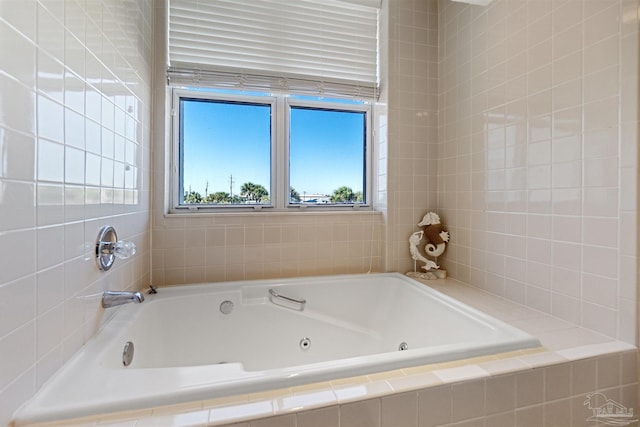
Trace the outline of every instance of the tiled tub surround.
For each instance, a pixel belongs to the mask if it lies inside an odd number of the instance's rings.
[[[153,39],[150,0],[0,0],[0,186],[0,425],[5,425],[16,408],[26,400],[94,334],[103,313],[98,294],[105,289],[140,289],[150,284],[150,188],[151,165],[150,130],[151,86],[150,75]],[[118,260],[109,273],[98,272],[93,251],[100,226],[114,225],[120,239],[133,241],[137,246],[138,254],[127,260]]]
[[[427,282],[430,286],[531,333],[540,338],[544,348],[506,353],[461,361],[429,365],[272,391],[127,412],[106,414],[96,417],[41,424],[36,426],[97,426],[124,427],[168,426],[283,427],[469,427],[474,426],[497,427],[536,427],[547,426],[578,427],[595,425],[587,420],[593,413],[583,404],[588,394],[599,391],[609,398],[637,412],[637,350],[632,346],[570,324],[540,312],[491,295],[450,279]]]
[[[638,24],[638,0],[494,0],[488,8],[447,2],[392,0],[388,2],[388,50],[387,95],[377,129],[384,134],[377,155],[379,208],[386,213],[380,221],[380,269],[404,271],[410,264],[405,239],[424,210],[437,208],[455,236],[446,264],[453,276],[544,312],[630,342],[636,342],[637,324]],[[102,218],[114,219],[122,237],[148,243],[149,160],[150,150],[148,111],[150,102],[148,72],[151,45],[150,2],[122,1],[2,0],[2,41],[21,55],[4,55],[0,61],[3,99],[10,100],[0,120],[4,160],[0,181],[18,197],[4,197],[0,239],[6,254],[0,276],[0,293],[12,295],[11,312],[3,312],[0,354],[11,354],[17,341],[25,351],[5,365],[0,380],[0,419],[5,419],[78,349],[95,328],[95,303],[85,312],[72,297],[79,285],[114,286],[140,279],[139,286],[149,282],[149,257],[169,284],[207,275],[207,260],[191,270],[186,257],[177,257],[179,264],[160,266],[174,249],[165,240],[162,252],[144,254],[119,266],[99,282],[79,278],[91,274],[74,243],[84,233],[90,241]],[[85,119],[85,132],[92,133],[98,121],[104,136],[125,136],[126,122],[139,119],[142,180],[138,181],[142,204],[135,208],[120,202],[121,170],[119,162],[113,194],[109,173],[100,185],[100,198],[95,191],[95,169],[89,169],[88,181],[81,183],[77,171],[66,171],[60,155],[50,158],[56,174],[37,161],[41,149],[62,147],[60,120],[38,122],[47,115],[35,110],[40,104],[70,111],[68,127],[74,137],[76,112]],[[199,219],[168,221],[162,215],[162,165],[160,161],[154,187],[154,238],[166,231],[199,233]],[[331,426],[339,415],[344,425],[355,425],[352,408],[390,407],[376,396],[372,405],[332,406],[328,417],[309,425]],[[106,165],[123,161],[92,146],[78,147],[69,141],[70,158],[84,150],[90,163],[98,155]],[[484,133],[485,118],[494,118],[496,112],[510,118],[517,111],[521,120]],[[130,115],[117,89],[127,88],[122,93],[140,92],[140,109]],[[87,100],[102,90],[101,117],[89,102],[82,111],[78,103],[82,93]],[[65,240],[65,253],[47,251],[51,237]],[[613,267],[599,270],[597,261],[602,248]],[[350,262],[349,271],[366,271],[359,254]],[[62,284],[67,276],[74,281],[61,293],[44,284]],[[298,274],[282,263],[268,274]],[[224,250],[246,254],[241,241]],[[319,419],[309,415],[298,415],[299,425]],[[516,146],[507,129],[520,129]],[[578,127],[550,126],[567,122],[567,117]],[[123,10],[125,4],[145,11]],[[340,272],[315,270],[312,274]],[[534,413],[544,410],[536,402]],[[205,219],[205,229],[214,223]],[[4,7],[19,2],[21,7]]]
[[[227,214],[205,215],[154,215],[152,262],[154,283],[161,286],[189,283],[214,282],[335,274],[360,273],[383,270],[382,262],[383,258],[382,237],[383,217],[378,211],[337,213],[333,212]]]
[[[451,277],[557,317],[629,343],[637,343],[638,259],[638,43],[638,0],[493,0],[487,8],[446,0],[439,1],[438,208],[453,237],[444,262]]]

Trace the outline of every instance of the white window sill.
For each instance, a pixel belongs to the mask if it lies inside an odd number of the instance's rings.
[[[210,211],[165,212],[164,218],[184,218],[223,217],[251,218],[262,217],[309,216],[375,216],[382,215],[382,212],[369,208],[363,208],[357,209],[349,209],[341,210],[335,209],[331,210],[319,209],[300,209],[283,210],[265,209],[241,211],[234,210],[232,212]]]

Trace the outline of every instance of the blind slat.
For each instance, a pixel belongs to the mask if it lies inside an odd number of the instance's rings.
[[[292,90],[327,95],[327,90],[334,95],[359,96],[365,93],[375,96],[378,82],[377,45],[377,33],[379,0],[298,0],[294,2],[287,0],[170,0],[169,21],[169,78],[173,84],[203,84],[227,87],[241,87],[246,90],[271,88],[275,90]]]

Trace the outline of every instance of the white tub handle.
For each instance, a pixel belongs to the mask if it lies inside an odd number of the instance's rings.
[[[306,300],[302,299],[303,300],[296,299],[279,294],[275,291],[273,289],[269,289],[269,292],[271,301],[275,303],[274,299],[281,300],[294,304],[298,305],[298,309],[299,311],[303,311],[306,304]]]

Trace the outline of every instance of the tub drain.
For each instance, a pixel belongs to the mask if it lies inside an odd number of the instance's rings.
[[[401,342],[398,347],[399,352],[400,351],[404,351],[409,349],[408,344],[405,342]]]
[[[301,339],[299,343],[300,348],[303,350],[308,350],[310,347],[311,343],[310,339],[305,337],[306,338]]]

